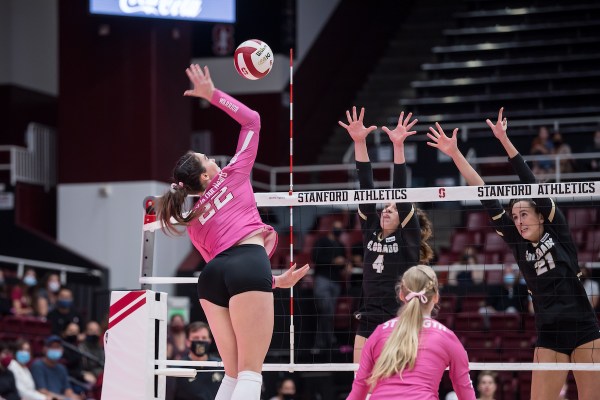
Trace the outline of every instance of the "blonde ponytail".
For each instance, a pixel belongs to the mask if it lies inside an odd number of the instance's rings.
[[[378,381],[393,375],[402,373],[406,368],[410,369],[414,368],[418,352],[419,336],[423,323],[423,308],[432,301],[434,295],[438,294],[438,284],[436,275],[430,267],[422,265],[411,267],[403,276],[399,284],[399,290],[407,301],[405,305],[400,308],[393,330],[387,340],[368,380],[369,384],[373,387]],[[411,298],[407,296],[412,292],[416,295],[419,291],[424,293]]]

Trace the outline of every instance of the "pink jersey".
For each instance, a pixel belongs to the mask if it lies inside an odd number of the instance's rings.
[[[370,400],[377,400],[401,399],[406,400],[422,400],[439,399],[438,391],[440,382],[445,369],[449,367],[450,377],[455,391],[459,400],[475,400],[475,394],[469,374],[469,363],[466,351],[454,333],[442,324],[431,318],[424,318],[423,327],[419,335],[419,345],[416,362],[414,368],[404,370],[401,379],[398,374],[379,381],[374,388]],[[398,318],[394,318],[378,326],[374,332],[368,339],[362,352],[359,368],[349,396],[346,400],[364,400],[370,388],[367,382],[376,361],[382,352],[384,345],[394,328]]]
[[[272,227],[263,223],[258,212],[254,195],[250,180],[250,175],[256,156],[258,147],[260,126],[260,115],[235,99],[219,90],[215,90],[212,98],[211,103],[224,111],[242,125],[236,151],[229,164],[211,180],[204,194],[194,206],[194,210],[198,209],[202,210],[197,219],[190,224],[187,229],[191,241],[200,252],[206,262],[243,239],[257,233],[263,233],[267,255],[271,256],[277,244],[277,235]]]

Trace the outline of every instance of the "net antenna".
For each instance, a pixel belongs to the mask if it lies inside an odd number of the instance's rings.
[[[289,174],[290,178],[289,191],[289,196],[293,197],[293,48],[290,48],[289,63],[290,61],[290,86],[289,90],[290,102],[290,113],[289,136]],[[294,289],[292,285],[290,289],[290,362],[294,364],[294,334],[295,330],[294,325]],[[290,222],[289,233],[290,257],[290,268],[294,263],[294,249],[293,244],[294,240],[293,231],[293,206],[289,205]]]

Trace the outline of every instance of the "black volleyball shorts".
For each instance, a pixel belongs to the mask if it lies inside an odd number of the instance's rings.
[[[234,246],[222,252],[206,264],[199,277],[197,287],[199,299],[204,299],[214,304],[228,308],[231,297],[244,292],[253,291],[272,292],[272,274],[270,262],[264,247],[253,244],[244,244]]]

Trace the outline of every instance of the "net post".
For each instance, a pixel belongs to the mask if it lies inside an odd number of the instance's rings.
[[[154,272],[154,263],[155,231],[143,230],[142,235],[141,261],[140,272],[140,277],[152,277]],[[156,212],[155,207],[156,199],[151,196],[144,198],[144,224],[151,223],[156,221]],[[150,290],[153,288],[151,284],[143,283],[141,289],[146,290]]]

